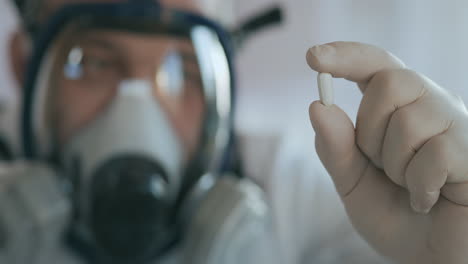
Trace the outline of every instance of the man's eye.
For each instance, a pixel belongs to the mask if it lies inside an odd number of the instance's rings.
[[[85,70],[96,71],[105,70],[110,68],[114,65],[113,61],[107,58],[100,57],[96,56],[86,56],[83,60],[82,64],[85,69]]]
[[[80,47],[74,47],[70,52],[67,59],[64,69],[65,76],[69,79],[74,80],[91,78],[96,77],[103,78],[116,73],[119,70],[116,62],[117,60],[112,56],[99,51],[87,50]]]

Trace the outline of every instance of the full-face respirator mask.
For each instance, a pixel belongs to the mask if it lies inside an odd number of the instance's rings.
[[[62,177],[69,187],[67,191],[73,205],[73,214],[70,229],[70,235],[82,245],[91,261],[99,263],[156,263],[179,248],[179,263],[250,263],[272,262],[271,234],[269,212],[261,190],[250,181],[232,175],[228,169],[232,146],[232,109],[233,69],[231,59],[231,39],[218,25],[198,15],[183,11],[165,8],[153,1],[71,5],[58,12],[38,41],[26,84],[22,130],[26,158],[51,162],[57,166]]]

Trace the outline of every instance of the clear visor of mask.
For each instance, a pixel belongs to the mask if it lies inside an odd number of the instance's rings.
[[[133,100],[134,105],[149,104],[149,97],[154,102],[153,106],[137,114],[145,122],[160,122],[159,126],[167,126],[163,135],[150,135],[155,138],[161,136],[161,141],[174,141],[181,164],[186,164],[192,159],[201,146],[213,148],[216,134],[230,110],[230,76],[225,54],[215,33],[203,26],[170,26],[159,22],[148,20],[137,21],[123,18],[102,17],[100,18],[84,18],[64,26],[46,53],[38,74],[36,89],[35,118],[36,133],[39,137],[39,152],[44,156],[65,150],[73,141],[106,115],[110,115],[120,101]],[[128,142],[136,140],[137,133],[128,133]],[[126,118],[130,125],[132,116],[129,108]],[[159,112],[159,120],[154,121],[156,115],[153,111]],[[139,130],[135,128],[128,127],[128,131]],[[169,134],[173,139],[163,138]]]
[[[163,23],[155,20],[102,17],[84,17],[64,26],[46,51],[37,76],[34,109],[34,128],[40,155],[44,157],[54,155],[73,178],[78,211],[85,224],[100,230],[101,234],[92,234],[100,243],[116,247],[107,250],[122,252],[119,241],[123,236],[106,235],[113,229],[109,226],[108,215],[125,215],[122,221],[131,221],[131,226],[147,226],[149,220],[153,221],[152,226],[160,226],[160,230],[152,230],[159,235],[151,236],[145,228],[132,232],[140,238],[168,240],[163,234],[167,229],[167,219],[150,215],[146,217],[127,219],[127,215],[141,215],[138,210],[173,216],[174,203],[180,199],[181,190],[194,183],[201,173],[206,173],[219,167],[222,152],[226,149],[229,130],[231,76],[225,52],[215,32],[204,26],[183,26]],[[141,245],[135,242],[135,247],[144,251],[146,243],[143,239]],[[130,224],[114,220],[116,227]],[[114,208],[113,201],[120,203]],[[159,202],[152,202],[155,197]]]

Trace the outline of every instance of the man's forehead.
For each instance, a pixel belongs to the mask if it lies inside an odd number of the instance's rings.
[[[43,10],[43,19],[49,16],[58,9],[62,7],[66,4],[77,3],[102,3],[123,2],[129,0],[43,0],[45,4]],[[159,2],[165,6],[173,8],[178,8],[183,9],[189,11],[200,13],[200,9],[199,5],[196,0],[159,0]]]

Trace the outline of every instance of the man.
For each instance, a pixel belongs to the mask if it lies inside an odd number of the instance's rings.
[[[311,121],[316,132],[317,152],[334,181],[351,220],[358,232],[380,253],[400,263],[464,263],[468,246],[466,196],[466,166],[463,161],[468,139],[463,133],[468,123],[465,107],[462,102],[419,74],[409,70],[398,59],[376,47],[357,43],[338,42],[311,48],[306,56],[309,64],[315,71],[331,73],[334,77],[345,78],[358,84],[364,94],[355,129],[349,118],[336,106],[324,106],[315,101],[310,108]],[[57,47],[69,47],[61,49],[64,53],[57,52],[55,60],[60,67],[51,71],[51,86],[62,87],[50,95],[46,110],[54,135],[52,148],[59,153],[67,153],[67,148],[78,149],[88,141],[79,137],[71,147],[66,146],[79,131],[87,131],[87,126],[94,123],[95,115],[115,97],[117,82],[112,86],[114,78],[126,77],[144,79],[154,73],[140,75],[140,71],[130,71],[120,65],[133,65],[128,60],[123,63],[121,58],[140,58],[140,63],[147,57],[137,53],[139,47],[144,50],[143,45],[159,45],[165,41],[155,43],[143,38],[129,46],[126,38],[114,32],[85,32],[79,43],[73,40],[73,34],[57,39]],[[185,98],[189,101],[179,104],[153,86],[153,91],[172,124],[173,132],[181,142],[182,163],[189,160],[195,146],[201,113],[206,111],[207,101],[201,100],[196,87]],[[36,16],[35,25],[40,25],[64,2],[51,0],[43,3]],[[111,84],[109,89],[89,89],[80,86],[88,75],[95,82],[103,81],[96,88]],[[195,51],[183,42],[173,47],[186,57]],[[160,1],[165,5],[195,9],[190,2]],[[74,68],[74,62],[84,59],[83,54],[94,54],[84,64],[90,69]],[[17,56],[15,67],[21,80],[21,56]],[[186,66],[196,76],[201,69],[199,65]],[[148,57],[153,62],[172,53],[168,52],[162,56]],[[184,121],[185,115],[177,115],[181,112],[194,115]],[[174,107],[192,105],[189,111]],[[57,77],[62,70],[66,79]],[[17,37],[16,41],[25,41],[25,37]],[[101,38],[113,40],[104,44]],[[124,51],[135,51],[125,57]],[[120,59],[114,61],[114,55],[118,55]],[[25,45],[12,45],[17,48]]]
[[[235,151],[232,141],[232,94],[233,74],[228,37],[220,27],[200,15],[197,7],[190,1],[110,1],[42,2],[32,1],[26,3],[30,10],[40,10],[28,28],[35,43],[24,81],[23,100],[23,154],[28,160],[38,162],[38,167],[29,164],[7,170],[6,174],[21,179],[11,186],[15,189],[36,189],[39,197],[21,190],[4,201],[5,207],[25,207],[26,214],[35,215],[38,200],[44,202],[44,216],[30,216],[32,226],[41,231],[25,247],[37,248],[40,244],[54,244],[46,237],[54,237],[59,240],[59,251],[71,251],[81,260],[90,263],[164,263],[171,260],[180,263],[271,263],[274,258],[267,207],[260,189],[250,181],[235,174]],[[22,263],[14,242],[23,239],[16,231],[6,244],[7,261]],[[50,261],[50,250],[36,250],[25,262]],[[4,227],[12,230],[18,221],[9,218]],[[41,166],[55,168],[59,177],[54,177]],[[15,59],[21,76],[21,50]],[[43,171],[40,181],[33,171]],[[47,197],[47,191],[56,190],[53,197]],[[19,199],[27,200],[26,205],[15,203]],[[67,243],[60,243],[65,230]],[[35,26],[45,24],[43,32]]]

